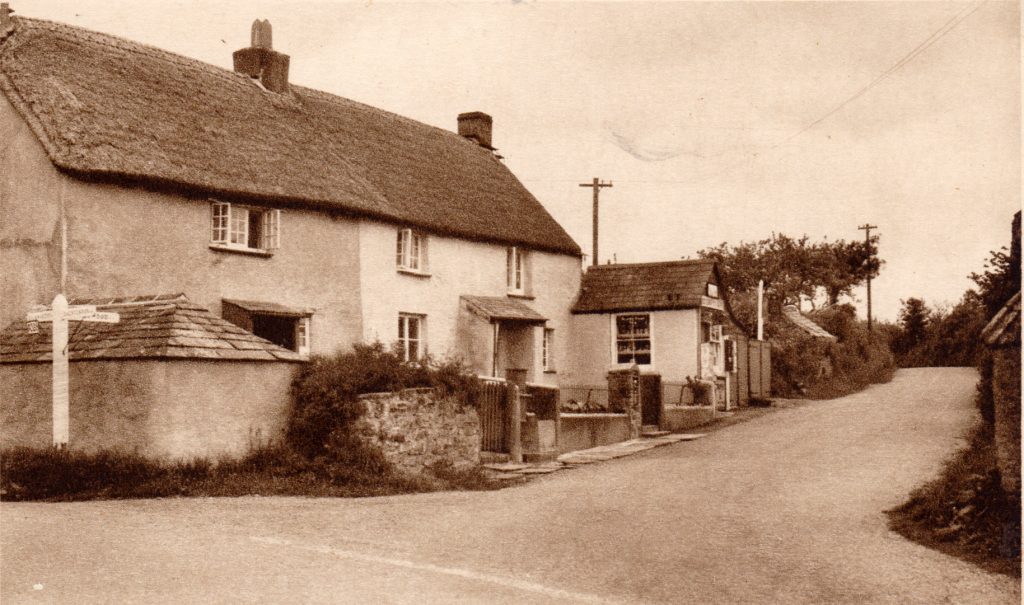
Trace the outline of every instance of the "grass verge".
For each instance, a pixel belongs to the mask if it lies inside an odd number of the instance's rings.
[[[1019,578],[1021,574],[1021,524],[1020,493],[1008,496],[1001,490],[991,437],[983,428],[979,428],[970,437],[968,446],[947,463],[939,478],[915,490],[907,502],[887,512],[892,530],[915,542],[974,563],[987,570]]]
[[[15,448],[0,452],[0,501],[72,501],[172,497],[227,497],[253,495],[275,495],[325,497],[360,497],[449,490],[497,490],[503,485],[488,479],[479,468],[461,469],[446,465],[435,465],[421,474],[404,473],[394,468],[368,470],[323,458],[308,460],[282,447],[259,449],[240,459],[227,459],[216,463],[205,459],[173,463],[156,462],[137,455],[114,451],[90,453],[44,449]]]

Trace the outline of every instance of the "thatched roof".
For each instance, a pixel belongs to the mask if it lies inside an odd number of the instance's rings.
[[[984,328],[980,335],[986,344],[992,347],[1000,347],[1020,344],[1021,320],[1021,293],[1017,292],[1000,310]]]
[[[116,323],[70,322],[68,352],[70,360],[132,359],[164,358],[245,361],[302,361],[301,356],[255,335],[190,302],[183,294],[139,297],[94,299],[76,299],[69,302],[75,305],[94,305],[98,310],[118,313],[120,321]],[[52,360],[52,323],[39,321],[35,334],[31,331],[29,321],[13,322],[0,333],[0,363],[19,363],[48,362]]]
[[[265,91],[248,76],[130,41],[62,24],[14,17],[14,31],[0,38],[0,89],[29,124],[57,168],[76,177],[172,189],[194,195],[280,205],[299,204],[421,228],[436,233],[578,255],[580,248],[493,153],[459,135],[340,97],[294,85],[284,94]]]

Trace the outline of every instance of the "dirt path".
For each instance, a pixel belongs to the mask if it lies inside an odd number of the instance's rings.
[[[562,472],[501,492],[435,494],[359,500],[264,498],[137,501],[70,504],[3,504],[0,508],[2,556],[0,596],[4,602],[110,602],[535,603],[568,602],[853,603],[1020,603],[1020,584],[912,543],[887,530],[884,510],[901,502],[912,488],[933,477],[975,418],[971,401],[976,374],[964,369],[901,370],[894,381],[846,398],[780,410],[693,441],[667,446],[636,456]]]

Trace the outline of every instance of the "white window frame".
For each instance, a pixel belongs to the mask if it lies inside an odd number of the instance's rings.
[[[426,316],[421,314],[407,313],[399,313],[398,340],[403,361],[408,362],[414,362],[418,361],[424,357],[426,353]],[[409,336],[410,332],[410,326],[415,324],[417,328],[417,338],[414,339]],[[410,356],[410,344],[416,342],[416,353],[415,357]]]
[[[631,360],[620,361],[619,354],[619,343],[621,339],[619,331],[619,319],[627,317],[647,317],[647,333],[645,338],[634,335],[630,338],[623,339],[634,341],[634,347],[633,354],[635,359],[636,352],[635,345],[635,341],[642,340],[647,340],[648,344],[647,354],[648,358],[647,363],[636,361],[637,365],[644,366],[653,366],[654,360],[653,315],[649,313],[624,313],[612,315],[612,347],[613,363],[617,366],[630,366],[635,362]]]
[[[542,367],[544,372],[554,372],[555,370],[553,346],[555,329],[551,328],[544,328],[542,339]]]
[[[398,229],[396,248],[396,266],[399,271],[423,274],[428,273],[428,235],[408,228]]]
[[[710,328],[710,335],[709,342],[716,343],[721,343],[723,340],[723,326],[720,324],[713,324]]]
[[[507,293],[515,295],[525,295],[527,291],[527,251],[515,246],[507,247],[506,258],[506,263]]]
[[[211,246],[239,251],[268,253],[280,248],[280,210],[233,204],[213,200],[211,204]],[[260,242],[256,245],[250,245],[250,234],[249,225],[250,213],[260,213]]]
[[[309,355],[311,347],[311,318],[307,316],[297,318],[295,331],[295,336],[296,352],[302,355]]]

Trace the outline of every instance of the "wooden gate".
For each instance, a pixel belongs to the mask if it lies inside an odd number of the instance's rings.
[[[508,420],[509,385],[503,381],[487,380],[482,380],[479,404],[479,416],[481,428],[481,450],[489,452],[508,453],[509,451],[506,435]]]
[[[748,345],[748,376],[750,397],[770,398],[771,382],[771,361],[770,344],[765,341],[749,340]]]

